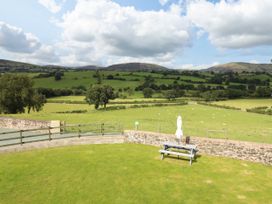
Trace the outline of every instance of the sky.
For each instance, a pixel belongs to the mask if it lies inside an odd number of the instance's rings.
[[[234,62],[270,63],[272,56],[272,0],[266,0],[19,0],[0,0],[0,58],[45,65],[50,64],[68,66],[96,65],[103,66],[120,63],[133,62],[141,62],[154,63],[177,69],[200,69],[223,63]]]

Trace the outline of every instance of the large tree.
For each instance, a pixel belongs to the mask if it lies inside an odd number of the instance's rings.
[[[39,111],[43,108],[42,107],[45,102],[45,98],[44,96],[37,93],[33,87],[34,83],[29,77],[20,75],[15,75],[5,74],[1,76],[0,77],[0,113],[10,114],[23,113],[25,112],[25,109],[27,109],[28,113],[32,110],[35,111]]]
[[[98,109],[100,105],[103,105],[104,108],[106,108],[106,106],[109,102],[110,99],[114,99],[116,96],[112,87],[108,85],[103,85],[95,84],[97,85],[92,85],[87,92],[86,96],[86,100],[89,104],[93,104],[95,105],[95,109]]]
[[[144,98],[152,98],[153,93],[154,95],[154,90],[151,88],[144,88],[143,91]]]

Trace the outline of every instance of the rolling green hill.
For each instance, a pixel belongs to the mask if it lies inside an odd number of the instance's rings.
[[[63,69],[62,70],[68,69],[66,67],[49,65],[44,66],[33,64],[20,62],[8,60],[0,59],[0,72],[45,72],[57,70]]]
[[[222,73],[229,72],[239,72],[237,73],[246,72],[263,72],[272,73],[272,64],[255,64],[239,62],[232,62],[234,63],[230,63],[219,65],[214,66],[203,71],[210,71]]]
[[[158,65],[154,64],[144,63],[126,63],[122,64],[118,64],[109,66],[106,68],[107,70],[122,71],[165,71],[169,70],[168,68]]]
[[[159,65],[154,64],[142,63],[128,63],[111,65],[107,67],[97,66],[96,65],[78,66],[71,67],[65,66],[45,65],[45,66],[33,64],[14,61],[8,60],[0,59],[0,72],[47,72],[57,70],[68,70],[66,69],[75,70],[97,70],[120,71],[164,71],[171,70],[167,68]]]

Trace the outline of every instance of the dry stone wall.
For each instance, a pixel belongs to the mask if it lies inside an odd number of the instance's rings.
[[[198,137],[191,137],[191,143],[197,145],[200,154],[206,154],[216,156],[221,156],[250,161],[255,162],[264,163],[262,164],[272,165],[272,144],[267,144],[248,142],[244,142],[231,140],[221,139],[204,138]],[[159,146],[166,142],[175,142],[175,137],[174,135],[140,131],[125,131],[126,142],[133,143],[145,144]]]
[[[31,120],[19,119],[7,117],[0,117],[0,128],[11,129],[26,130],[30,129],[34,129],[50,127],[60,127],[60,121],[45,121]],[[54,128],[51,133],[55,133],[60,132],[60,128]]]

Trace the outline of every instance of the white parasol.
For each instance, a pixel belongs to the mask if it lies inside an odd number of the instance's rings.
[[[179,116],[177,118],[177,129],[175,134],[177,138],[177,139],[181,141],[182,135],[183,137],[182,123],[182,118],[183,117]]]

